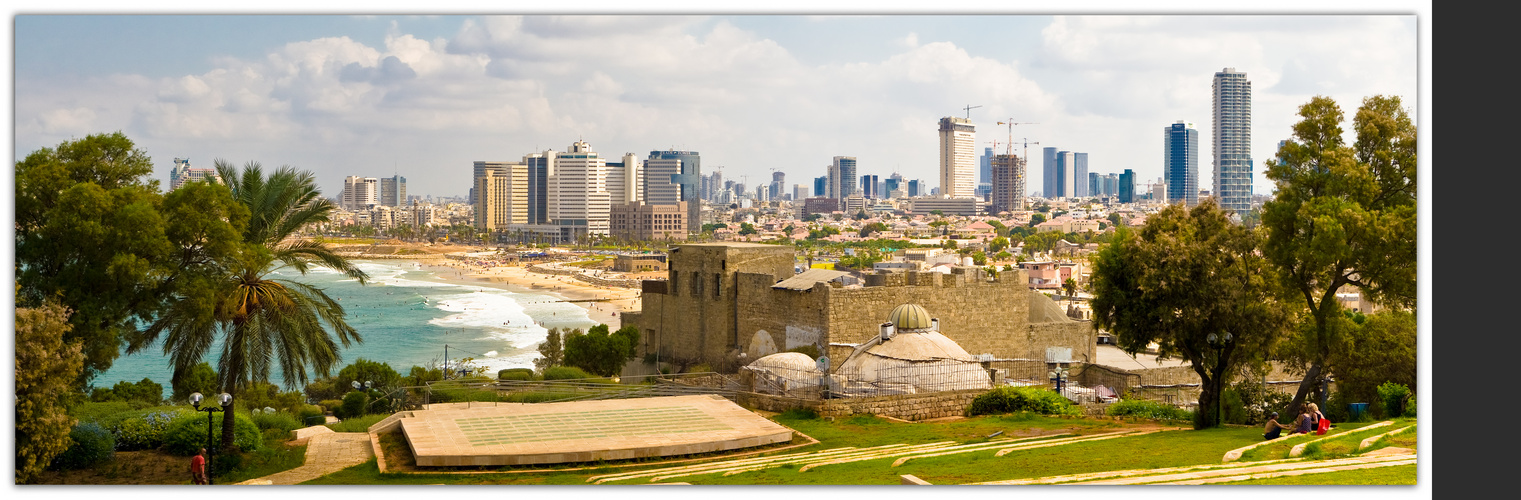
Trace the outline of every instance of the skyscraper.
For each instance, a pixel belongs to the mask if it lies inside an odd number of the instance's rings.
[[[1069,151],[1057,151],[1054,156],[1054,170],[1055,178],[1053,187],[1054,191],[1046,195],[1047,198],[1068,198],[1076,196],[1075,183],[1075,154]]]
[[[1213,192],[1224,209],[1244,213],[1251,208],[1252,182],[1252,162],[1250,149],[1251,129],[1251,83],[1244,72],[1238,72],[1233,68],[1225,68],[1220,72],[1215,73],[1213,81],[1213,145],[1214,165]]]
[[[983,154],[979,159],[979,167],[978,184],[991,184],[991,160],[994,155],[993,147],[985,147]]]
[[[772,171],[772,182],[770,186],[769,199],[780,199],[784,197],[785,191],[785,176],[784,172],[778,171]]]
[[[1088,165],[1087,167],[1088,153],[1073,152],[1072,154],[1073,164],[1073,173],[1071,177],[1074,182],[1072,189],[1073,196],[1081,198],[1095,195],[1090,192],[1088,182]]]
[[[215,169],[211,168],[191,168],[189,158],[173,158],[174,166],[170,173],[170,191],[177,189],[186,183],[203,179],[210,178],[218,183],[222,182]]]
[[[528,209],[528,166],[524,163],[476,161],[474,165],[475,175],[475,228],[482,230],[505,231],[510,224],[529,224]]]
[[[951,198],[974,198],[976,185],[976,162],[974,150],[975,138],[975,127],[969,120],[955,117],[944,117],[939,122],[939,146],[940,192],[943,196]]]
[[[389,178],[379,178],[380,184],[379,204],[385,206],[396,207],[400,207],[404,205],[406,200],[406,178],[396,175]]]
[[[340,204],[341,207],[347,210],[366,210],[378,204],[379,200],[378,187],[379,179],[364,177],[350,176],[345,178]]]
[[[1026,160],[1015,155],[1005,154],[994,156],[991,160],[991,181],[992,188],[989,201],[992,205],[992,213],[1022,210],[1024,206],[1026,179]]]
[[[523,162],[527,168],[527,180],[528,186],[527,199],[528,207],[527,212],[528,224],[544,224],[548,222],[548,179],[550,172],[550,160],[554,155],[553,150],[542,153],[533,153],[523,156]]]
[[[584,226],[587,235],[609,235],[610,194],[607,189],[607,170],[606,159],[595,153],[586,141],[577,140],[566,152],[555,154],[551,160],[547,190],[548,217],[552,223],[562,226]]]
[[[1126,169],[1119,175],[1118,196],[1120,203],[1133,203],[1135,200],[1135,175],[1132,169]]]
[[[813,195],[817,197],[829,197],[829,181],[830,177],[827,175],[825,176],[821,176],[814,179],[813,191]]]
[[[623,157],[621,162],[608,162],[607,185],[611,205],[620,205],[644,200],[646,195],[645,189],[647,185],[643,172],[644,164],[632,153],[626,153]]]
[[[903,178],[900,174],[895,172],[886,179],[884,181],[883,198],[889,198],[893,197],[892,192],[902,188],[904,183]]]
[[[834,156],[829,171],[829,183],[827,197],[837,199],[842,199],[856,192],[857,184],[857,157],[843,156]]]
[[[1056,162],[1056,157],[1059,150],[1055,147],[1044,147],[1043,150],[1043,175],[1042,196],[1046,198],[1054,198],[1060,195],[1057,192],[1059,183]]]
[[[700,231],[700,225],[695,221],[700,221],[701,205],[699,188],[700,184],[699,179],[701,175],[700,156],[697,151],[683,151],[668,150],[664,151],[651,151],[649,159],[681,159],[681,173],[671,176],[671,182],[680,186],[680,201],[687,201],[687,220],[692,222],[688,224],[689,231]]]
[[[869,175],[860,176],[860,184],[861,188],[859,192],[864,198],[880,198],[882,197],[879,191],[879,175]]]
[[[1193,124],[1180,120],[1164,129],[1164,183],[1166,187],[1166,196],[1169,203],[1183,202],[1189,208],[1198,204],[1197,169],[1198,143],[1198,133]]]

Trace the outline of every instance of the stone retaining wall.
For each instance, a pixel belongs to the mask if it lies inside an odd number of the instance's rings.
[[[568,276],[587,283],[599,286],[616,287],[636,289],[641,288],[642,280],[636,279],[612,279],[593,276],[577,270],[568,269],[557,267],[551,267],[535,265],[529,265],[526,270],[535,273]]]
[[[812,409],[822,417],[841,417],[862,413],[914,421],[953,416],[962,416],[974,398],[987,391],[981,389],[843,399],[812,400],[745,392],[736,394],[736,402],[758,410],[780,412],[792,409]]]

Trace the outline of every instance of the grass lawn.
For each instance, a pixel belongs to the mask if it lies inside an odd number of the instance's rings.
[[[1413,485],[1417,484],[1417,466],[1412,464],[1377,468],[1293,476],[1225,483],[1232,485]]]
[[[955,484],[1121,470],[1219,464],[1226,451],[1262,440],[1258,427],[1230,427],[1202,430],[1164,430],[1145,435],[1019,451],[997,458],[991,450],[912,460],[899,467],[890,467],[896,457],[822,466],[801,473],[792,465],[732,475],[710,474],[675,478],[666,480],[696,484],[764,485],[771,484],[849,485],[898,484],[902,474],[911,474],[935,484]],[[988,435],[1001,431],[1000,439],[1059,434],[1089,435],[1126,429],[1153,430],[1160,428],[1156,422],[1125,422],[1103,419],[1049,417],[1029,414],[978,417],[931,423],[901,423],[866,415],[831,420],[784,414],[770,418],[820,441],[817,445],[787,450],[783,454],[847,447],[861,448],[891,444],[918,444],[945,441],[972,443],[989,441]],[[582,470],[523,473],[477,472],[466,474],[380,474],[374,460],[303,484],[583,484],[591,476],[664,467],[659,464],[621,468],[603,467]],[[1255,484],[1414,484],[1414,468],[1391,467],[1358,471],[1288,477]],[[1413,447],[1414,432],[1388,440],[1378,446]],[[637,478],[610,484],[647,484],[648,478]],[[1164,427],[1188,427],[1185,423],[1169,422]],[[1314,477],[1322,477],[1325,482],[1316,483]]]

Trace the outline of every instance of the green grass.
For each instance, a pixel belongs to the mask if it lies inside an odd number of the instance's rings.
[[[1261,440],[1260,428],[1232,426],[1218,429],[1165,431],[1137,436],[1014,452],[999,458],[990,450],[918,459],[897,467],[889,466],[897,457],[819,467],[800,473],[797,466],[774,468],[728,476],[710,474],[669,479],[696,484],[731,484],[742,485],[791,484],[836,485],[897,484],[901,474],[912,474],[934,484],[954,484],[1124,470],[1219,464],[1225,452]],[[938,423],[899,423],[865,414],[833,419],[813,418],[805,412],[786,412],[772,419],[818,440],[819,444],[783,451],[793,453],[853,446],[861,448],[891,444],[919,444],[944,441],[962,443],[987,442],[989,435],[1002,430],[1001,439],[1061,433],[1093,434],[1134,427],[1111,420],[1049,417],[1025,413],[996,416],[985,416]],[[613,472],[612,468],[508,474],[484,471],[470,474],[380,474],[373,460],[303,484],[584,484],[587,477]],[[1414,480],[1413,469],[1392,468],[1301,476],[1306,478],[1321,477],[1325,482],[1292,483],[1295,477],[1262,484],[1411,484]],[[1413,447],[1414,433],[1410,432],[1380,445]],[[663,467],[654,464],[616,469],[621,472]],[[646,484],[645,478],[612,483],[617,484]]]
[[[1406,465],[1302,475],[1224,483],[1232,485],[1413,485],[1417,484],[1417,465]]]
[[[1368,430],[1362,428],[1378,423],[1377,421],[1337,423],[1334,432],[1340,432],[1337,437],[1307,446],[1304,454],[1304,458],[1317,459],[1335,458],[1352,454],[1362,439],[1394,430],[1410,425],[1413,419],[1397,419],[1393,425]],[[1273,445],[1260,447],[1244,453],[1240,460],[1244,462],[1281,459],[1288,458],[1289,451],[1296,445],[1325,437],[1312,435],[1301,436]],[[1377,445],[1362,452],[1382,447]],[[1408,431],[1412,439],[1415,431]],[[1409,447],[1413,448],[1413,441]]]
[[[390,414],[373,414],[343,420],[337,423],[326,424],[329,428],[336,432],[367,432],[368,427],[390,416]]]

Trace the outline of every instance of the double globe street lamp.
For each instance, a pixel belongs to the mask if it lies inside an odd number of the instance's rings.
[[[204,396],[198,392],[190,394],[190,401],[197,411],[203,411],[208,413],[208,426],[207,443],[206,448],[208,452],[206,474],[207,484],[213,484],[211,471],[214,470],[213,466],[216,447],[213,444],[213,427],[211,415],[218,412],[223,412],[226,407],[231,403],[232,396],[225,392],[218,395],[219,407],[213,407],[208,405],[206,408],[201,408],[201,403],[204,399]]]

